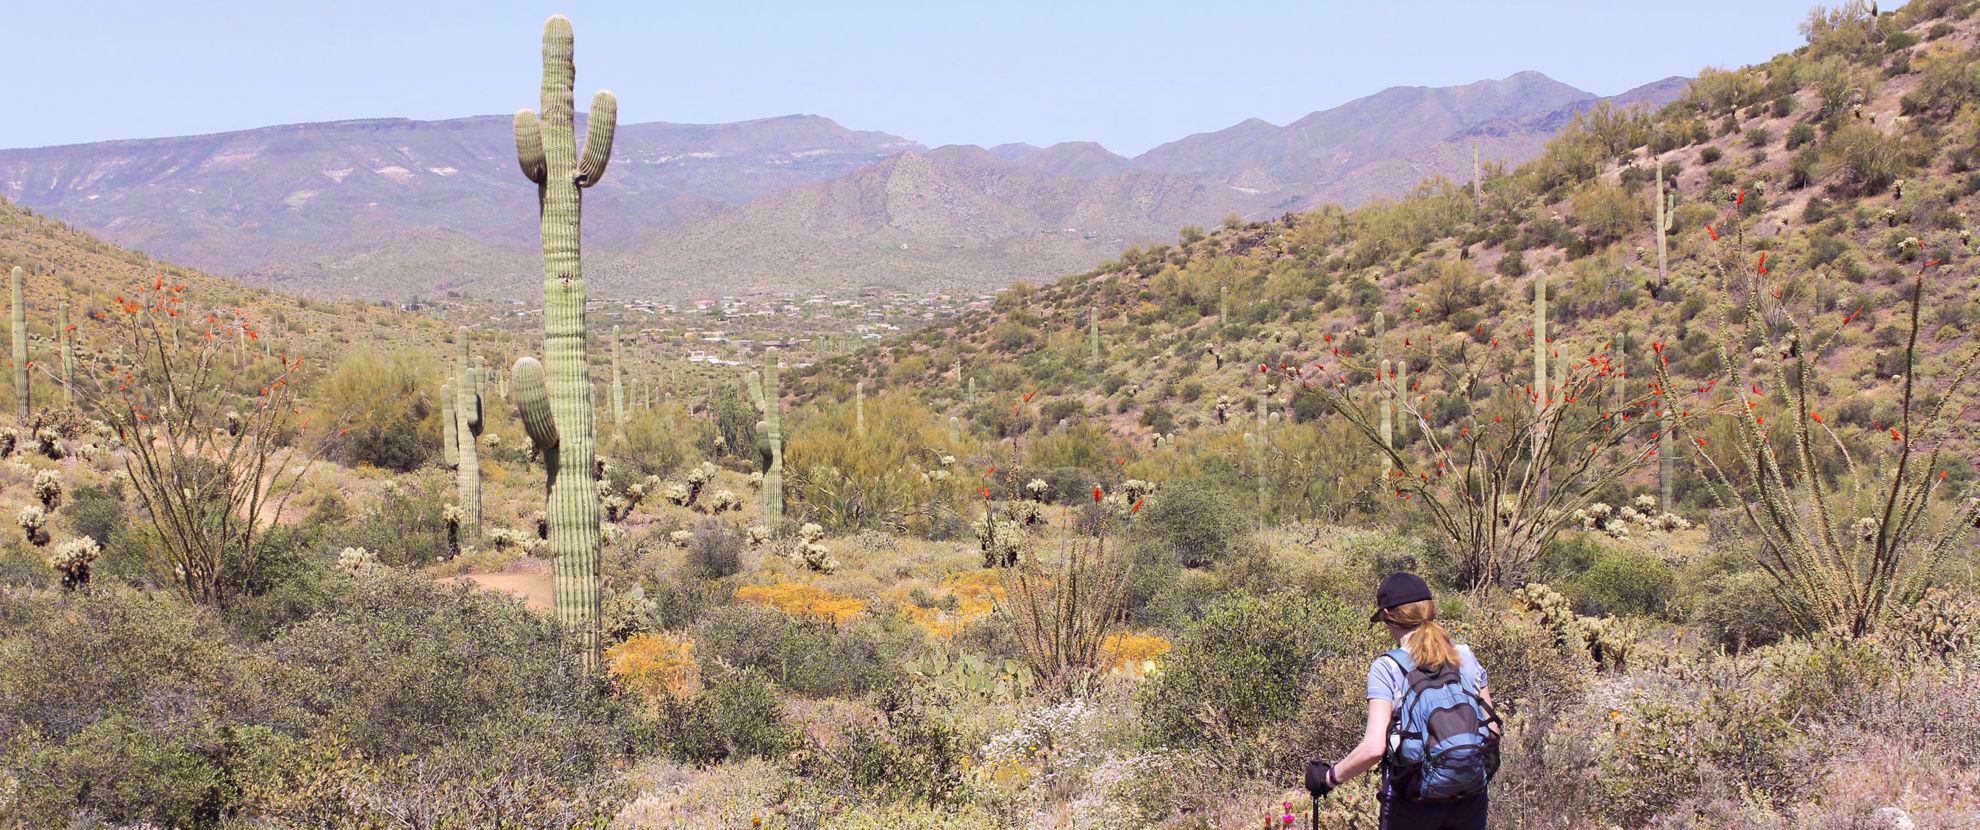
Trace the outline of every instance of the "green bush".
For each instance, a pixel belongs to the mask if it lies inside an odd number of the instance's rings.
[[[1675,575],[1669,567],[1652,557],[1621,551],[1603,551],[1587,570],[1561,585],[1564,594],[1573,601],[1577,613],[1589,616],[1654,616],[1663,614],[1675,591]]]
[[[383,355],[361,350],[348,353],[316,388],[313,397],[327,422],[340,423],[344,432],[326,446],[328,456],[347,465],[364,464],[401,472],[415,470],[433,458],[441,433],[438,372],[426,358],[404,352]]]
[[[799,733],[783,719],[782,704],[773,681],[753,667],[718,671],[701,691],[687,701],[667,697],[662,703],[660,719],[670,753],[680,761],[690,763],[712,763],[747,757],[779,759],[799,745]]]
[[[1166,550],[1176,562],[1185,567],[1203,567],[1217,562],[1227,553],[1235,539],[1249,527],[1251,522],[1225,493],[1207,480],[1191,479],[1169,483],[1150,497],[1135,526],[1136,540]]]
[[[1139,704],[1149,740],[1164,747],[1220,746],[1243,755],[1253,755],[1270,734],[1297,715],[1316,668],[1323,660],[1338,658],[1359,665],[1364,679],[1367,663],[1382,651],[1364,614],[1330,599],[1284,593],[1262,598],[1237,593],[1218,601],[1180,635],[1158,674],[1140,689]]]
[[[819,696],[852,696],[895,684],[901,676],[900,657],[919,637],[919,632],[891,615],[884,619],[863,618],[839,627],[816,621],[795,619],[777,610],[750,605],[730,605],[709,610],[693,630],[698,652],[705,666],[726,665],[759,669],[780,685],[800,694]]]

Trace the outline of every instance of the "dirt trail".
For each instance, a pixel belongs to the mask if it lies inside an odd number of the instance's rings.
[[[554,608],[554,596],[552,575],[545,573],[491,573],[462,575],[438,580],[443,584],[470,584],[482,589],[503,592],[522,598],[529,609],[548,612]]]

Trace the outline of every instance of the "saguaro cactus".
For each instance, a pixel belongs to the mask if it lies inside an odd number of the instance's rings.
[[[524,425],[546,464],[549,549],[555,563],[555,595],[559,619],[576,638],[580,663],[588,671],[595,671],[599,661],[599,576],[600,510],[594,473],[595,431],[586,355],[585,286],[580,257],[581,192],[601,180],[608,164],[616,123],[616,98],[602,90],[593,99],[583,157],[578,158],[575,132],[573,34],[569,20],[555,15],[545,23],[542,50],[541,118],[525,108],[513,119],[519,165],[526,177],[538,187],[544,260],[545,364],[526,357],[514,364],[514,384]]]
[[[1532,394],[1533,404],[1537,412],[1545,409],[1552,397],[1548,389],[1547,364],[1547,276],[1544,270],[1537,270],[1534,275],[1534,307],[1532,325],[1533,355]],[[1545,432],[1544,426],[1537,418],[1533,428],[1532,439],[1533,454],[1541,453]]]
[[[1479,151],[1478,145],[1474,141],[1473,148],[1473,166],[1472,187],[1474,199],[1474,209],[1482,207],[1482,178],[1480,174]]]
[[[1675,190],[1666,192],[1662,171],[1662,163],[1656,163],[1655,177],[1656,243],[1657,247],[1658,287],[1663,288],[1668,283],[1667,266],[1667,235],[1673,226],[1675,209],[1677,200]]]
[[[459,470],[459,443],[457,434],[458,424],[455,414],[455,393],[452,383],[446,383],[441,386],[440,393],[442,412],[443,442],[443,458],[449,470]]]
[[[1378,383],[1382,396],[1379,412],[1379,434],[1386,451],[1394,448],[1393,425],[1394,392],[1391,383],[1391,361],[1383,358],[1378,365],[1379,376]],[[1382,456],[1382,467],[1385,474],[1393,468],[1393,461],[1386,452]]]
[[[58,317],[58,333],[61,362],[61,377],[66,405],[75,406],[75,391],[73,382],[75,365],[74,341],[72,327],[69,322],[69,304],[67,299],[60,301]]]
[[[17,395],[17,415],[24,425],[31,417],[30,389],[25,308],[23,294],[24,270],[16,265],[11,270],[11,326],[14,387]]]
[[[771,349],[762,360],[762,419],[767,427],[771,453],[762,470],[762,518],[773,532],[784,519],[784,386],[778,382],[778,372],[784,362],[776,353],[776,349]]]
[[[858,381],[855,387],[855,425],[856,435],[865,436],[864,392],[864,381]]]
[[[622,352],[620,326],[614,325],[612,329],[611,384],[611,406],[615,435],[624,438],[624,429],[627,419],[625,389],[622,376]]]
[[[1089,307],[1089,338],[1090,360],[1093,366],[1097,368],[1100,364],[1100,341],[1097,311],[1097,307]]]
[[[458,443],[457,454],[458,461],[457,486],[460,521],[459,542],[463,545],[479,545],[481,524],[480,474],[478,462],[478,438],[483,428],[480,370],[472,368],[470,357],[470,330],[463,326],[457,333],[457,375],[455,382],[454,412],[457,423],[454,433]]]

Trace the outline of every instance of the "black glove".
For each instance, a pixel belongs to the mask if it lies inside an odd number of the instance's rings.
[[[1314,758],[1306,763],[1304,775],[1305,788],[1316,799],[1323,798],[1329,794],[1335,787],[1328,782],[1328,774],[1332,768],[1332,762]]]

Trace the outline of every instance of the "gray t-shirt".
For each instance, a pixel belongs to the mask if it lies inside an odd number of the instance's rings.
[[[1367,681],[1367,697],[1371,700],[1385,700],[1395,704],[1399,703],[1407,690],[1407,684],[1403,673],[1395,661],[1384,655],[1376,658],[1371,665]],[[1486,673],[1467,645],[1457,645],[1460,675],[1479,689],[1485,689],[1487,685]]]

